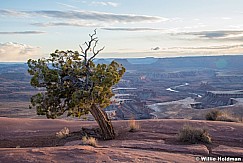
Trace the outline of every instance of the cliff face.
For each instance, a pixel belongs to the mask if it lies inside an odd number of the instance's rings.
[[[116,117],[119,119],[123,119],[127,120],[132,119],[149,119],[154,117],[150,114],[151,112],[152,114],[153,110],[146,107],[144,103],[138,102],[132,102],[130,103],[125,103],[120,106],[117,108],[116,109]]]
[[[240,89],[240,91],[208,91],[203,97],[198,99],[197,101],[200,102],[202,102],[202,105],[206,108],[216,107],[221,106],[231,105],[232,103],[231,98],[243,98],[243,93]]]

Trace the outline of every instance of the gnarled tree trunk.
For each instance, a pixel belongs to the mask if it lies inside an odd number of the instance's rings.
[[[115,133],[112,125],[110,120],[107,115],[105,111],[101,109],[94,104],[93,104],[90,109],[90,111],[93,116],[97,122],[100,128],[104,139],[106,140],[110,140],[115,138]]]

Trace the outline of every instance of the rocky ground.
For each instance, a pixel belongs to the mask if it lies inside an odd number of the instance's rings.
[[[98,128],[95,122],[59,120],[31,119],[25,118],[1,118],[0,119],[0,163],[17,162],[105,162],[197,162],[195,157],[202,157],[207,156],[218,157],[220,156],[243,157],[243,123],[218,122],[187,120],[162,120],[158,119],[152,120],[143,120],[137,121],[140,127],[138,131],[134,132],[129,132],[129,128],[128,121],[113,121],[117,136],[115,140],[106,141],[98,140],[98,146],[94,147],[86,145],[82,145],[81,139],[82,135],[81,128]],[[212,137],[212,144],[195,144],[193,145],[179,142],[177,139],[178,132],[184,124],[189,124],[198,127],[206,128]],[[69,137],[62,139],[58,138],[54,135],[64,127],[68,127],[71,133]]]

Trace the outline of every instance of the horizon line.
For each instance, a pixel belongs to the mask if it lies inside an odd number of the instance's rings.
[[[226,54],[224,55],[206,55],[190,56],[191,55],[185,56],[178,56],[162,57],[156,57],[152,56],[142,57],[109,57],[105,58],[103,57],[100,58],[98,57],[94,59],[139,59],[152,58],[156,59],[171,58],[187,58],[192,57],[190,58],[197,57],[219,57],[232,56],[230,57],[237,56],[243,56],[243,54]],[[22,63],[27,64],[27,60],[26,62],[22,61],[0,61],[0,64],[17,64]]]

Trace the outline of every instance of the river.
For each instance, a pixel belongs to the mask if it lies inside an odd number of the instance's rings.
[[[187,98],[175,101],[165,102],[161,103],[157,103],[150,105],[147,106],[155,111],[156,112],[151,113],[154,117],[155,119],[160,118],[161,118],[161,113],[165,114],[167,113],[169,115],[168,113],[171,112],[170,110],[173,106],[176,108],[179,108],[179,110],[178,109],[177,110],[175,109],[174,111],[180,111],[180,109],[186,108],[190,108],[191,107],[190,104],[195,102],[194,98],[190,97],[187,97]],[[166,89],[166,90],[171,92],[178,93],[180,92],[177,88],[191,85],[189,83],[185,83],[180,85],[171,87]],[[193,95],[192,94],[197,96],[198,97],[202,97],[201,95],[194,93],[187,93],[191,95]],[[157,116],[158,112],[160,115],[160,117]],[[167,106],[168,107],[163,107],[163,106]],[[171,108],[169,109],[167,108]]]
[[[175,89],[177,88],[187,86],[190,84],[188,83],[186,83],[181,85],[171,87],[166,89],[168,91],[178,93],[179,91]],[[203,97],[201,95],[194,93],[189,93],[187,94],[191,94],[195,95],[200,98],[201,97]]]

